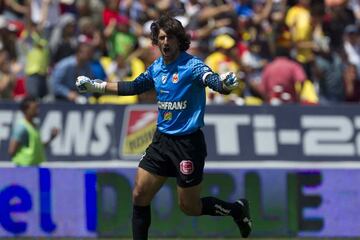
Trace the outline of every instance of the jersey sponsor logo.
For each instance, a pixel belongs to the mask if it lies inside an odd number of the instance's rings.
[[[164,117],[164,120],[168,121],[172,119],[172,112],[165,112],[164,115],[163,119]]]
[[[164,110],[185,110],[187,107],[187,100],[183,101],[167,102],[158,101],[158,108]]]
[[[165,84],[167,80],[167,76],[163,75],[161,79],[162,83]]]
[[[194,166],[192,161],[190,160],[182,160],[180,163],[180,169],[181,173],[183,173],[185,175],[189,175],[193,173],[194,171]]]
[[[178,73],[174,73],[172,78],[172,82],[174,83],[177,83],[179,80]]]

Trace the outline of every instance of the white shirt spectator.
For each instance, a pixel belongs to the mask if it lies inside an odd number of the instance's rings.
[[[32,0],[31,3],[31,18],[34,23],[38,24],[42,24],[42,27],[47,28],[51,28],[56,25],[59,21],[60,15],[60,4],[59,0]]]

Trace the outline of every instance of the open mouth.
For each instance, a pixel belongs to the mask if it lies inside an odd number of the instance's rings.
[[[170,52],[170,47],[168,46],[167,46],[163,47],[164,54],[165,52],[166,54]]]

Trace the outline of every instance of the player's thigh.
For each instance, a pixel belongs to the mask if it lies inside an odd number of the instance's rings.
[[[201,184],[200,184],[193,186],[189,187],[185,187],[177,186],[178,199],[179,205],[182,211],[189,215],[200,215],[201,213],[201,201],[200,197],[201,193]]]
[[[135,180],[135,185],[133,191],[133,203],[136,205],[141,206],[145,206],[149,205],[154,196],[159,190],[164,183],[168,177],[160,176],[151,173],[144,169],[139,167],[137,170],[137,172]]]
[[[176,139],[172,139],[169,144],[171,144],[172,150],[169,155],[172,162],[177,172],[177,185],[183,188],[189,188],[193,186],[199,185],[202,181],[204,168],[205,158],[207,154],[205,139],[203,134],[201,130],[199,130],[194,133]]]

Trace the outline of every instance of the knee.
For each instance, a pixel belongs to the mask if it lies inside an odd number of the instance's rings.
[[[179,206],[182,212],[187,215],[190,216],[197,216],[201,215],[201,204],[199,203],[194,202],[190,202],[180,201],[179,204]]]
[[[139,186],[137,186],[133,189],[132,194],[132,200],[134,205],[145,206],[150,204],[147,201],[146,192],[144,188]]]

